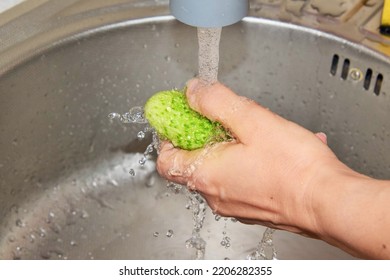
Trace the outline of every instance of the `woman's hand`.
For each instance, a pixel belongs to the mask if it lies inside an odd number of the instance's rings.
[[[235,217],[246,223],[257,223],[268,226],[312,235],[311,225],[316,223],[311,207],[312,177],[323,165],[338,162],[335,156],[325,144],[326,136],[322,134],[315,135],[307,130],[282,118],[252,101],[237,95],[220,83],[207,87],[197,80],[193,80],[188,83],[187,97],[191,107],[212,120],[218,121],[233,134],[234,141],[214,144],[201,150],[187,151],[176,149],[169,143],[163,143],[158,162],[158,171],[169,180],[186,185],[202,194],[215,212],[221,215]]]
[[[390,212],[388,208],[390,201],[390,181],[373,180],[352,170],[338,160],[326,144],[326,136],[322,133],[315,134],[302,127],[279,116],[251,100],[237,95],[220,83],[209,86],[204,85],[197,79],[189,81],[186,94],[191,107],[208,118],[219,122],[230,131],[234,138],[231,142],[217,143],[199,150],[187,151],[177,149],[167,142],[162,144],[157,163],[158,172],[168,180],[185,185],[201,193],[215,213],[236,218],[243,222],[263,225],[321,239],[346,251],[357,256],[373,258],[390,258]]]

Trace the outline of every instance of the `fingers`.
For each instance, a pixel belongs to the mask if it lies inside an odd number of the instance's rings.
[[[179,184],[186,185],[193,173],[196,167],[196,158],[198,157],[199,151],[188,151],[175,148],[170,142],[163,142],[161,145],[160,152],[157,161],[157,169],[158,173],[168,180]]]
[[[224,127],[230,130],[230,132],[242,142],[246,140],[250,139],[251,131],[253,131],[253,120],[256,120],[256,113],[261,107],[253,101],[241,96],[236,95],[234,92],[220,83],[216,83],[212,85],[206,85],[196,78],[188,82],[186,91],[188,102],[192,108],[208,118],[212,120],[220,122]]]

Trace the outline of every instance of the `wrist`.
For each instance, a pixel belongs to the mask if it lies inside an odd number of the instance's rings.
[[[346,203],[350,196],[351,186],[356,184],[363,176],[355,172],[335,158],[328,161],[323,161],[313,165],[306,171],[309,177],[305,182],[305,185],[301,200],[302,209],[300,209],[302,215],[297,216],[300,221],[300,225],[304,233],[310,236],[332,243],[336,230],[343,221],[345,215],[347,215]],[[303,220],[302,216],[306,217]]]
[[[313,192],[310,212],[313,214],[313,221],[311,228],[316,237],[353,255],[359,257],[365,258],[374,256],[380,249],[382,240],[376,240],[373,237],[373,232],[379,232],[383,231],[383,225],[375,221],[380,215],[380,211],[381,207],[375,208],[381,203],[377,195],[382,195],[379,181],[360,174],[352,170],[340,162],[340,163],[324,167],[313,182]]]

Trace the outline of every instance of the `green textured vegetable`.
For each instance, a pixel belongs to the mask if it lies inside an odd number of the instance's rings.
[[[144,107],[144,114],[149,123],[157,132],[161,139],[168,140],[176,147],[187,150],[192,150],[204,147],[208,143],[223,141],[229,139],[229,135],[220,123],[211,121],[197,112],[191,109],[188,104],[184,92],[176,90],[162,91],[152,96],[146,103]]]

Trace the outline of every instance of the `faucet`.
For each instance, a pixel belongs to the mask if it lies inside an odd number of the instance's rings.
[[[188,25],[206,28],[213,28],[222,27],[233,24],[239,21],[248,14],[249,6],[249,0],[170,0],[170,9],[173,16],[180,21]]]

